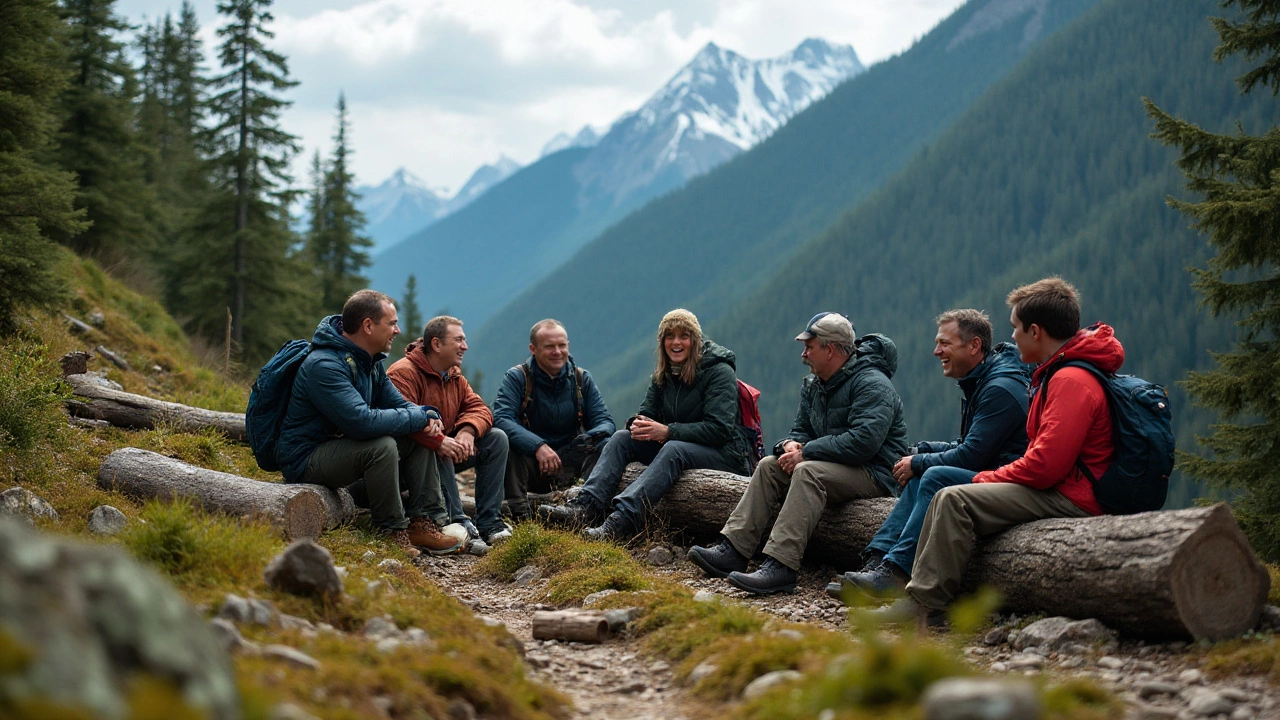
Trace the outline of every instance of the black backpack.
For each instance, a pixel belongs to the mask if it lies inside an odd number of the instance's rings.
[[[1064,363],[1057,368],[1072,366],[1087,370],[1099,381],[1105,393],[1111,419],[1114,456],[1111,464],[1101,477],[1096,479],[1081,459],[1077,459],[1077,466],[1093,485],[1095,497],[1107,514],[1130,514],[1161,509],[1166,499],[1169,477],[1174,465],[1174,441],[1168,395],[1164,387],[1131,375],[1107,374],[1088,362],[1073,360]]]
[[[293,340],[285,343],[281,348],[263,367],[253,385],[245,415],[246,437],[259,467],[267,471],[276,471],[280,469],[276,456],[276,447],[289,402],[294,381],[299,368],[311,350],[311,343],[305,340]]]

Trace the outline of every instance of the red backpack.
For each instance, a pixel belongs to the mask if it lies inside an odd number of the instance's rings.
[[[762,422],[758,402],[761,394],[759,390],[741,380],[737,380],[739,407],[741,418],[740,430],[746,440],[748,447],[748,459],[751,473],[753,473],[758,463],[765,455],[763,443]]]

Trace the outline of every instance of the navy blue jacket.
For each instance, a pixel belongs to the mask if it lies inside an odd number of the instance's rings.
[[[960,437],[952,442],[920,442],[912,459],[912,472],[918,477],[930,466],[947,466],[979,471],[1000,467],[1023,455],[1028,443],[1026,427],[1029,398],[1028,393],[1030,366],[1021,362],[1017,348],[1011,343],[1002,343],[992,348],[984,360],[957,382],[962,391],[962,417]]]
[[[429,409],[406,401],[386,376],[382,362],[386,356],[383,352],[372,356],[342,334],[340,315],[332,315],[321,321],[314,334],[310,353],[303,362],[296,375],[276,451],[286,482],[302,482],[309,458],[314,450],[326,441],[342,436],[365,441],[385,436],[403,436],[424,428],[432,414]]]
[[[541,369],[531,356],[525,365],[532,373],[532,392],[526,414],[528,427],[521,422],[520,409],[524,397],[525,375],[520,366],[514,366],[505,373],[493,405],[494,425],[505,432],[513,450],[527,456],[533,456],[540,445],[545,443],[552,449],[561,449],[580,434],[611,436],[617,427],[589,371],[582,370],[582,425],[579,426],[575,402],[574,364],[571,357],[554,379]]]

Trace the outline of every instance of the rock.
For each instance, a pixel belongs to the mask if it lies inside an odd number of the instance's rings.
[[[1097,660],[1097,665],[1101,667],[1113,670],[1119,670],[1124,668],[1127,664],[1125,660],[1112,656],[1103,656]]]
[[[505,623],[500,620],[487,615],[477,614],[476,618],[488,627],[505,627]]]
[[[400,630],[393,620],[388,616],[383,616],[379,617],[373,617],[366,620],[362,633],[365,637],[373,639],[390,638],[399,638],[401,634]]]
[[[1068,642],[1077,642],[1087,644],[1102,641],[1114,640],[1116,634],[1096,619],[1078,620],[1062,617],[1052,617],[1040,620],[1025,627],[1018,634],[1016,640],[1010,639],[1015,649],[1019,650],[1035,646],[1042,646],[1054,650]]]
[[[476,716],[476,710],[469,702],[463,699],[453,699],[447,706],[447,715],[454,720],[475,720]]]
[[[1139,697],[1145,700],[1162,695],[1177,695],[1180,689],[1179,686],[1167,682],[1155,681],[1150,681],[1140,684],[1137,688],[1137,692]]]
[[[664,661],[656,661],[649,665],[649,671],[653,673],[669,672],[670,665]]]
[[[609,629],[610,633],[616,633],[623,629],[637,618],[640,612],[639,608],[633,607],[627,608],[605,610],[604,616],[609,625]]]
[[[804,633],[792,628],[785,628],[779,630],[774,633],[777,636],[782,637],[796,641],[801,641],[805,639]]]
[[[647,559],[649,563],[655,566],[664,566],[669,564],[673,561],[674,557],[670,549],[664,546],[659,545],[654,547],[648,552]]]
[[[421,628],[415,627],[410,627],[404,631],[404,643],[416,646],[427,646],[431,644],[432,640],[426,631]]]
[[[125,515],[115,507],[107,505],[100,505],[91,512],[88,523],[88,529],[91,533],[103,535],[116,535],[127,526],[128,521]]]
[[[267,585],[277,590],[301,596],[318,597],[333,599],[342,596],[343,586],[329,551],[308,538],[294,542],[269,562],[263,574]]]
[[[1032,653],[1024,653],[1016,655],[1008,661],[1007,665],[1010,670],[1040,669],[1044,667],[1046,661],[1044,657],[1040,655]]]
[[[1242,706],[1233,710],[1230,716],[1230,720],[1252,720],[1257,716],[1254,711],[1247,707]]]
[[[517,570],[513,578],[513,584],[518,587],[523,587],[529,585],[542,577],[542,572],[539,567],[532,565],[526,565]]]
[[[1203,673],[1196,669],[1188,669],[1181,672],[1178,677],[1178,683],[1184,687],[1205,684],[1205,679]]]
[[[0,517],[0,624],[16,646],[33,651],[29,666],[6,673],[4,691],[9,701],[44,698],[84,708],[92,717],[121,718],[129,714],[128,697],[133,679],[143,674],[167,679],[188,704],[217,720],[240,717],[241,707],[231,662],[211,627],[167,581],[117,548],[100,545],[87,545],[34,531],[21,522]]]
[[[1060,667],[1067,669],[1075,669],[1083,666],[1086,662],[1083,657],[1077,656],[1073,656],[1067,658],[1060,663]]]
[[[78,374],[82,374],[87,372],[87,366],[91,356],[89,353],[82,351],[74,351],[64,354],[59,361],[63,376]]]
[[[1220,687],[1216,689],[1219,694],[1235,703],[1246,703],[1251,702],[1253,698],[1248,692],[1232,687]]]
[[[1272,605],[1265,605],[1258,623],[1255,628],[1263,632],[1280,630],[1280,607]]]
[[[468,538],[466,546],[466,552],[472,556],[481,557],[486,556],[491,549],[489,545],[479,538]]]
[[[396,559],[388,558],[382,560],[377,564],[377,568],[385,571],[389,573],[397,573],[404,565]]]
[[[1188,709],[1192,714],[1200,716],[1211,716],[1231,713],[1235,708],[1236,704],[1212,689],[1196,687],[1190,691],[1188,701]]]
[[[282,703],[273,707],[269,716],[270,720],[320,720],[315,716],[311,715],[298,706],[291,703]]]
[[[104,313],[100,310],[94,309],[87,317],[88,323],[94,327],[101,329],[105,326],[106,319]]]
[[[1069,655],[1082,655],[1088,652],[1089,650],[1088,646],[1078,642],[1066,642],[1057,648],[1057,652],[1060,654]]]
[[[583,607],[587,607],[596,603],[605,598],[617,593],[618,591],[615,589],[610,588],[587,595],[582,602]]]
[[[383,637],[375,642],[375,650],[384,654],[392,652],[401,647],[403,643],[400,639],[393,637]]]
[[[1172,708],[1153,706],[1146,706],[1138,709],[1135,715],[1138,720],[1174,720],[1178,717],[1179,713],[1176,708]]]
[[[226,595],[217,617],[240,623],[250,623],[260,625],[270,625],[275,622],[277,613],[274,607],[269,602],[256,599],[246,599],[230,593]]]
[[[761,675],[750,682],[742,691],[742,699],[751,700],[756,698],[778,685],[795,681],[802,677],[801,673],[794,670],[778,670]]]
[[[694,594],[693,600],[696,602],[710,602],[715,601],[718,597],[716,593],[706,590],[701,590]]]
[[[366,550],[361,557],[365,562],[373,562],[377,558],[377,554],[372,550]]]
[[[281,660],[303,668],[319,670],[321,666],[320,662],[314,658],[290,646],[279,644],[271,644],[263,647],[260,652],[264,657]]]
[[[314,624],[307,619],[282,613],[278,614],[278,622],[281,627],[285,629],[298,630],[315,630]]]
[[[542,653],[530,652],[525,657],[526,662],[533,667],[542,669],[549,667],[552,661],[550,656]]]
[[[389,588],[386,582],[381,580],[374,580],[366,582],[365,589],[366,594],[375,597],[380,595]]]
[[[58,513],[52,506],[39,496],[21,487],[13,487],[0,494],[0,516],[8,516],[16,518],[29,526],[34,526],[34,518],[47,518],[55,521],[59,519]]]
[[[234,623],[224,618],[215,618],[209,621],[210,628],[224,650],[230,653],[239,652],[254,652],[258,650],[256,644],[245,640]]]
[[[1035,720],[1040,714],[1040,702],[1035,688],[1028,683],[1019,681],[967,678],[947,678],[933,683],[926,691],[922,699],[925,720]]]
[[[688,681],[690,685],[695,685],[705,678],[713,674],[718,670],[718,666],[717,666],[709,660],[700,663],[691,670],[688,676]]]
[[[984,644],[991,646],[999,645],[1007,641],[1009,637],[1009,632],[1008,628],[1002,627],[997,627],[987,632],[983,639]]]
[[[618,689],[618,692],[625,694],[633,694],[641,692],[647,689],[648,685],[644,681],[636,680],[625,684]]]
[[[1000,673],[1007,672],[1009,668],[1004,662],[999,662],[999,661],[992,664],[989,668],[991,672]]]

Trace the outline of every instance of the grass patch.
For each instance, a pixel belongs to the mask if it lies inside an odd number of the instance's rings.
[[[54,434],[59,427],[66,424],[60,409],[63,400],[69,393],[68,388],[60,382],[58,370],[48,359],[47,349],[42,345],[20,339],[7,341],[0,346],[0,447],[22,451],[32,450],[39,441]]]
[[[1217,643],[1208,649],[1205,654],[1206,659],[1204,668],[1207,674],[1216,679],[1220,679],[1238,675],[1258,675],[1265,676],[1272,682],[1280,682],[1280,640],[1274,635],[1265,635],[1241,638]]]
[[[1124,716],[1124,705],[1106,691],[1087,679],[1075,678],[1046,688],[1043,694],[1044,708],[1043,716],[1048,720],[1107,720]]]
[[[509,581],[518,569],[529,564],[537,564],[551,579],[550,598],[553,603],[562,604],[581,600],[592,593],[607,589],[626,591],[649,589],[653,581],[640,565],[623,549],[611,543],[589,542],[568,533],[546,529],[536,523],[525,522],[516,527],[512,537],[483,559],[477,566],[479,573]]]
[[[1276,605],[1280,605],[1280,566],[1268,563],[1265,567],[1269,576],[1270,582],[1270,587],[1268,593],[1267,604]]]

